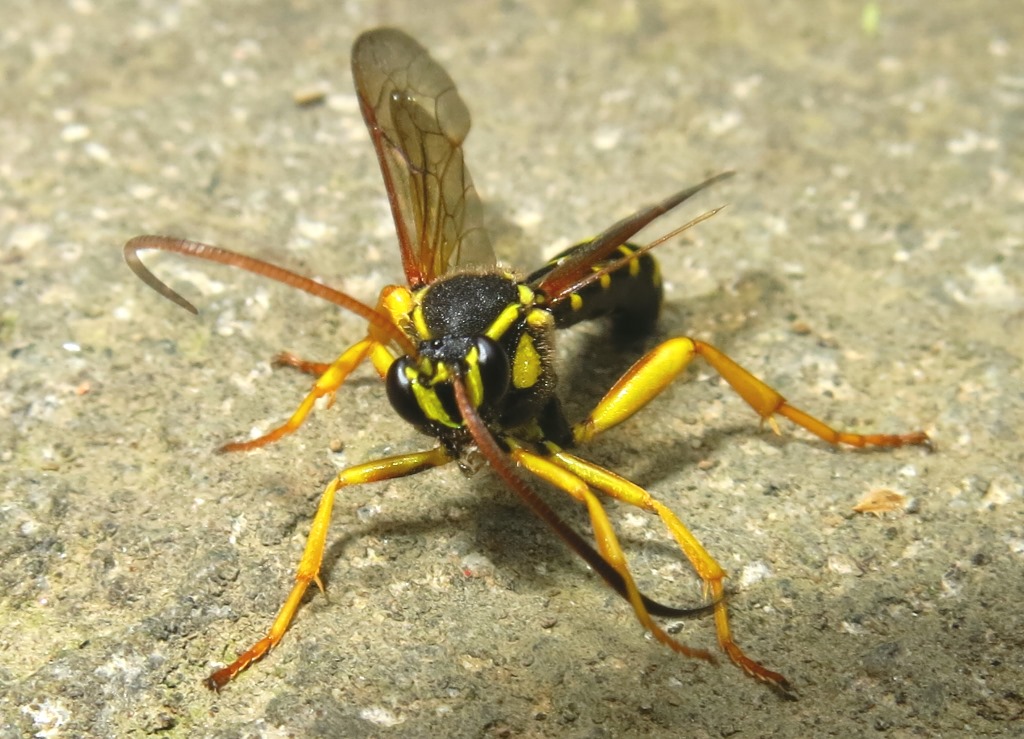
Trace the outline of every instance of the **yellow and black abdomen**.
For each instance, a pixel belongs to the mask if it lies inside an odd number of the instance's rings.
[[[596,273],[617,262],[622,262],[618,267],[605,273],[579,290],[562,297],[549,307],[558,328],[564,328],[585,320],[606,316],[611,317],[615,334],[622,336],[647,333],[652,330],[660,313],[663,291],[660,270],[656,260],[646,253],[624,262],[623,258],[635,254],[640,248],[628,243],[619,246],[614,255],[591,265],[591,270]],[[589,246],[589,242],[581,242],[561,253],[527,278],[527,284],[537,284],[541,278],[578,250]]]

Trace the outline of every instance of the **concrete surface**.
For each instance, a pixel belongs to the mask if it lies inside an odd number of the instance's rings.
[[[1024,485],[1020,432],[1024,425],[1024,8],[1005,2],[864,3],[467,3],[440,10],[418,2],[47,1],[5,9],[0,53],[0,736],[608,736],[1018,736],[1024,733]],[[938,451],[836,451],[800,432],[774,438],[704,366],[587,454],[640,482],[675,509],[732,574],[734,633],[752,655],[791,679],[800,700],[784,701],[731,666],[688,662],[645,638],[627,608],[486,473],[467,480],[455,467],[346,494],[335,513],[325,572],[329,597],[312,596],[279,650],[216,696],[200,680],[263,632],[287,591],[319,493],[335,468],[428,443],[395,419],[374,376],[363,374],[296,436],[253,455],[216,456],[215,446],[286,418],[309,380],[267,364],[280,348],[327,360],[361,335],[360,322],[302,295],[233,271],[171,258],[149,261],[202,308],[196,319],[149,292],[123,265],[119,246],[135,233],[160,232],[218,243],[316,275],[366,299],[401,276],[383,189],[352,91],[347,58],[355,34],[380,23],[402,24],[451,70],[476,119],[466,153],[507,261],[524,267],[644,204],[726,167],[740,174],[649,231],[656,236],[705,208],[728,202],[727,210],[660,252],[669,288],[661,335],[689,332],[714,341],[807,409],[853,430],[928,430]],[[614,516],[644,588],[670,603],[697,603],[700,589],[656,520],[618,506]],[[636,354],[611,350],[593,325],[564,342],[570,408],[581,413]],[[851,508],[874,489],[902,492],[910,509],[871,517]],[[682,622],[678,638],[714,649],[710,622]],[[321,105],[298,106],[295,94],[324,92]],[[559,509],[584,531],[583,512],[566,502]]]

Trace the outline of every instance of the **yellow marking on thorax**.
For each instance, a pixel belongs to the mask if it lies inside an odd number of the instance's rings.
[[[541,374],[541,358],[532,337],[529,333],[525,332],[520,336],[513,361],[512,383],[518,389],[532,387],[537,381]]]
[[[515,388],[520,389],[532,387],[543,374],[543,359],[530,332],[524,332],[519,339],[512,362],[512,381]],[[550,332],[554,326],[554,317],[549,311],[535,307],[526,315],[526,325],[539,333]]]
[[[498,341],[510,327],[518,321],[523,307],[518,303],[512,303],[502,310],[498,317],[488,328],[485,333],[487,337],[493,340]]]
[[[415,306],[414,296],[406,286],[390,285],[383,288],[378,299],[378,306],[384,309],[389,316],[392,323],[405,333],[409,335],[409,320]],[[416,339],[418,337],[412,336],[410,338]]]
[[[429,340],[433,338],[429,332],[421,306],[418,303],[413,309],[411,315],[413,325],[418,339],[423,340]]]
[[[553,315],[547,310],[539,308],[535,308],[530,310],[526,317],[526,322],[528,326],[539,331],[545,331],[552,330],[555,324]]]

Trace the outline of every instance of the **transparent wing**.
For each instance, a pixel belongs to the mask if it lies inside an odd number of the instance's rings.
[[[363,33],[355,43],[352,55],[353,75],[361,109],[379,159],[400,244],[404,270],[411,288],[427,284],[457,265],[489,265],[495,262],[488,235],[483,226],[481,204],[463,160],[462,144],[470,128],[470,115],[450,76],[434,61],[420,44],[398,29],[382,28]]]

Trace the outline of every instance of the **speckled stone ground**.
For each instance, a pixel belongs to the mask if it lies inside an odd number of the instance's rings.
[[[1020,431],[1024,426],[1024,10],[1011,3],[938,0],[930,5],[778,2],[755,9],[744,3],[466,3],[443,11],[410,2],[177,2],[18,2],[0,30],[0,624],[0,736],[121,736],[160,732],[183,736],[1019,736],[1024,730],[1024,485]],[[182,260],[159,259],[158,272],[200,304],[196,319],[149,292],[123,265],[119,246],[135,233],[160,232],[219,243],[311,273],[369,300],[400,273],[386,201],[348,77],[349,46],[360,29],[398,23],[420,38],[451,71],[476,118],[467,155],[506,260],[527,269],[559,247],[710,173],[733,167],[740,173],[655,232],[722,202],[729,208],[660,254],[669,288],[661,335],[687,332],[714,341],[807,409],[854,430],[928,430],[938,451],[840,452],[796,432],[775,439],[704,366],[587,454],[642,483],[677,511],[732,574],[734,633],[751,654],[791,679],[801,699],[785,702],[732,667],[691,663],[646,639],[627,609],[487,474],[468,480],[453,468],[348,493],[337,508],[325,567],[329,598],[311,597],[279,650],[217,696],[199,681],[263,631],[286,593],[319,492],[337,467],[427,443],[394,419],[375,377],[362,375],[297,435],[259,454],[216,456],[214,447],[286,417],[308,382],[267,362],[279,348],[326,359],[360,336],[360,322],[303,296],[245,275]],[[613,513],[643,586],[669,602],[696,602],[700,589],[655,520],[618,507]],[[583,412],[635,355],[612,350],[596,325],[566,339],[565,372],[573,412]],[[910,509],[877,517],[852,512],[859,499],[877,488],[903,493]],[[714,648],[708,621],[681,623],[679,639]],[[584,531],[584,514],[567,502],[558,508]],[[323,91],[323,104],[301,107],[295,95]]]

